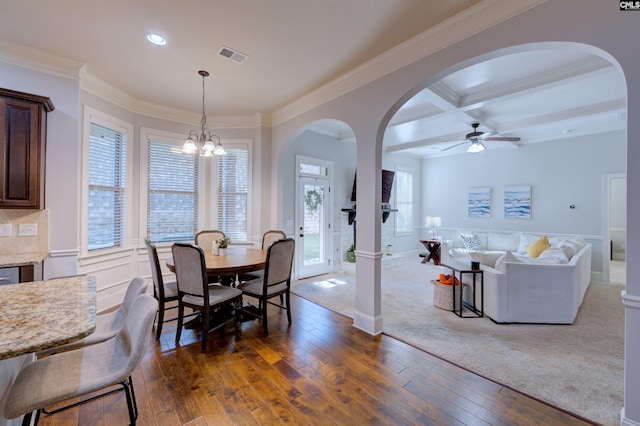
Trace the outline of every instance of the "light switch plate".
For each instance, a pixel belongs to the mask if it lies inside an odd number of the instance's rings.
[[[18,227],[18,236],[37,236],[37,224],[33,223],[31,224],[19,224]]]
[[[0,237],[10,237],[12,232],[12,226],[9,222],[9,224],[0,224]]]

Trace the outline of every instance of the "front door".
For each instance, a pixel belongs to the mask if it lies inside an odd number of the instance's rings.
[[[331,251],[330,232],[330,200],[329,179],[325,176],[317,176],[313,177],[300,174],[298,178],[296,234],[296,270],[298,279],[329,273],[330,269],[330,255]]]

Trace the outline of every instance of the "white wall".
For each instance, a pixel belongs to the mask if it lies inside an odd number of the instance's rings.
[[[626,242],[627,220],[626,214],[627,204],[627,198],[626,194],[627,188],[627,182],[626,178],[616,178],[611,179],[610,198],[610,234],[612,258],[615,260],[626,260]]]
[[[49,222],[55,226],[49,226],[49,248],[52,256],[44,262],[44,277],[71,275],[77,273],[78,235],[77,224],[79,220],[78,200],[79,176],[78,164],[80,155],[79,138],[80,115],[79,110],[79,85],[73,75],[48,74],[0,62],[0,74],[2,78],[2,86],[6,88],[49,97],[54,104],[55,110],[47,114],[47,130],[45,196],[45,205],[49,213]]]
[[[278,170],[286,176],[291,176],[291,179],[283,179],[284,192],[294,194],[295,160],[295,155],[302,155],[334,162],[334,185],[332,189],[334,200],[333,223],[334,241],[338,241],[334,249],[337,253],[337,262],[344,260],[344,254],[353,242],[353,226],[348,224],[348,213],[340,211],[344,208],[351,208],[354,204],[351,200],[351,194],[353,186],[356,168],[356,144],[352,141],[340,141],[334,137],[307,131],[297,137],[294,142],[282,151]],[[413,157],[394,153],[384,156],[383,169],[394,171],[399,168],[413,172],[414,178],[414,212],[413,216],[416,229],[414,233],[409,235],[395,235],[395,216],[393,212],[382,226],[382,246],[392,245],[395,252],[415,250],[421,247],[419,241],[421,229],[424,225],[424,218],[421,212],[421,204],[422,192],[420,183],[421,169],[421,161]],[[284,197],[283,202],[284,219],[283,228],[288,235],[294,233],[293,228],[286,226],[287,220],[292,220],[294,216],[294,197]],[[394,204],[393,192],[390,202]]]
[[[350,199],[355,169],[355,143],[340,141],[333,137],[309,131],[305,131],[298,136],[281,154],[277,168],[279,175],[284,176],[283,183],[285,192],[290,195],[283,198],[283,220],[278,223],[287,235],[295,235],[293,227],[287,225],[295,222],[295,180],[297,175],[295,168],[295,156],[299,155],[333,162],[333,185],[331,189],[333,200],[332,225],[331,223],[333,247],[332,266],[337,269],[348,246],[344,238],[344,230],[348,230],[348,237],[352,235],[351,227],[345,227],[346,213],[341,212],[342,207],[351,207]]]
[[[626,147],[624,131],[605,134],[525,145],[519,148],[487,150],[477,154],[462,154],[425,160],[423,169],[424,209],[432,215],[441,216],[443,224],[441,233],[458,228],[469,229],[519,231],[582,235],[593,244],[592,270],[601,274],[604,245],[603,237],[605,229],[603,214],[605,210],[603,176],[607,173],[622,172],[626,171]],[[531,219],[504,219],[504,188],[509,185],[530,185],[532,193]],[[470,187],[491,187],[491,216],[487,218],[468,218],[467,195]]]
[[[383,251],[389,243],[392,245],[394,253],[404,252],[423,248],[419,241],[424,230],[426,217],[422,208],[422,199],[425,194],[424,187],[421,180],[422,170],[422,163],[420,159],[411,156],[394,153],[389,154],[384,154],[382,160],[382,169],[394,171],[399,169],[411,172],[413,175],[413,216],[414,232],[407,234],[397,234],[395,231],[395,213],[391,213],[386,223],[382,224],[381,245]],[[390,202],[395,208],[395,188],[396,182],[394,181],[394,186]]]
[[[45,262],[43,274],[45,279],[82,273],[96,276],[98,292],[96,309],[100,311],[121,303],[127,283],[136,275],[151,277],[148,260],[143,241],[145,230],[139,230],[140,201],[140,156],[145,154],[139,151],[140,129],[146,127],[161,131],[186,135],[190,129],[197,127],[197,119],[190,125],[133,113],[133,106],[119,105],[80,89],[79,71],[67,70],[67,74],[59,72],[38,71],[9,64],[0,61],[1,86],[10,89],[50,97],[55,107],[54,111],[48,114],[45,187],[46,195],[46,208],[49,213],[49,257]],[[132,151],[132,192],[131,220],[127,225],[131,230],[132,239],[126,247],[83,256],[80,249],[82,220],[81,213],[82,139],[83,113],[86,106],[132,125],[134,130],[128,141],[135,147]],[[262,203],[260,199],[269,199],[269,185],[261,183],[260,174],[271,154],[267,140],[265,148],[262,144],[261,136],[271,136],[262,128],[227,128],[215,132],[223,139],[249,139],[254,141],[253,184],[257,187],[252,204],[256,206],[252,219],[250,231],[253,239],[259,241],[263,231],[268,230],[269,216],[268,203]],[[209,224],[209,218],[213,216],[211,202],[204,213],[203,224]],[[162,247],[158,249],[162,256],[168,256],[168,248]],[[204,196],[211,192],[213,188],[205,188]]]

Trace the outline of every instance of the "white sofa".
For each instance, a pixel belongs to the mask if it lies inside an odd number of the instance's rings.
[[[591,273],[591,246],[579,237],[571,236],[555,236],[548,238],[551,246],[536,258],[530,258],[524,247],[540,238],[542,234],[512,233],[475,233],[463,231],[457,234],[457,238],[443,241],[441,248],[441,263],[461,269],[470,269],[471,260],[480,261],[484,276],[484,314],[498,323],[539,323],[570,324],[574,321],[590,281]],[[476,234],[481,246],[475,249],[466,249],[459,238],[460,234]],[[464,301],[472,301],[474,296],[470,286],[464,286]],[[476,305],[480,307],[480,291],[475,295]],[[470,275],[465,275],[463,280],[466,284],[470,279]]]

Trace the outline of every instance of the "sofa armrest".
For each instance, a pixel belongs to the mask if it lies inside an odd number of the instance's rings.
[[[506,267],[508,308],[506,316],[515,322],[532,323],[557,323],[572,324],[581,303],[579,277],[579,271],[574,265],[558,264],[549,265],[545,264],[507,263]]]
[[[451,262],[451,258],[450,251],[453,246],[454,241],[451,239],[447,240],[442,240],[440,250],[440,259],[441,263],[449,264]]]

